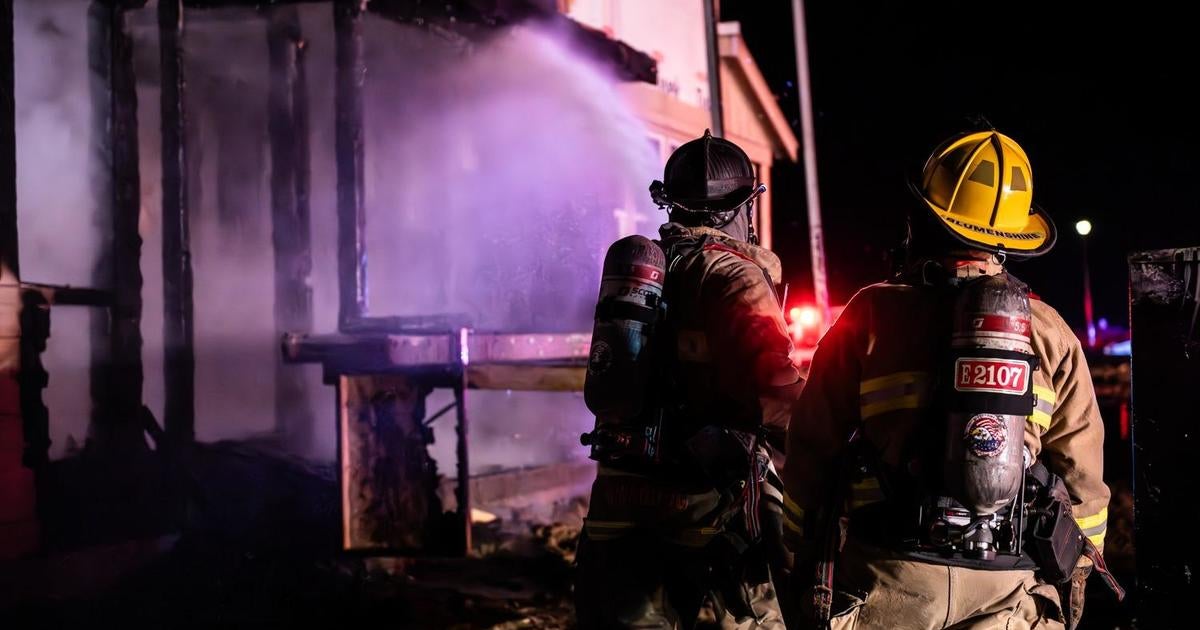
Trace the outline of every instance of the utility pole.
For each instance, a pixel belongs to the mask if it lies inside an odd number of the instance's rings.
[[[815,142],[812,113],[806,30],[802,0],[793,0],[793,21],[798,80],[797,84],[801,115],[803,156],[805,175],[807,208],[815,301],[820,312],[822,330],[832,324],[825,269],[825,261],[817,173]]]

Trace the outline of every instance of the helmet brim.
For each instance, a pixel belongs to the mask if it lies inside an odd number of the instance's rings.
[[[686,198],[668,197],[671,203],[692,212],[703,213],[721,213],[731,211],[741,207],[759,195],[759,186],[745,186],[740,187],[729,193],[718,197]]]
[[[919,188],[910,180],[909,185],[910,190],[937,219],[937,223],[956,239],[972,248],[995,253],[1004,253],[1008,259],[1023,260],[1033,258],[1047,253],[1054,245],[1058,236],[1055,225],[1049,214],[1034,203],[1031,207],[1030,221],[1024,229],[1019,231],[999,230],[986,225],[977,224],[954,216],[927,198]]]

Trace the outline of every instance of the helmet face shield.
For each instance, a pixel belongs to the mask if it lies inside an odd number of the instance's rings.
[[[1029,258],[1043,254],[1053,246],[1056,239],[1055,227],[1049,216],[1032,202],[1033,181],[1030,163],[1023,149],[1012,139],[994,131],[960,134],[938,147],[925,163],[920,186],[912,185],[913,192],[952,236],[973,248],[1006,254],[1015,258]]]

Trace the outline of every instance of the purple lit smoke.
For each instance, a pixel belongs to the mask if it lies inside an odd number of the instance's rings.
[[[368,72],[365,98],[367,245],[371,316],[466,313],[481,330],[588,331],[603,251],[619,235],[617,215],[640,218],[636,230],[651,235],[660,218],[647,199],[646,186],[661,168],[641,125],[624,104],[617,81],[571,52],[554,36],[527,26],[503,30],[484,43],[465,44],[425,30],[369,17],[365,24]],[[197,435],[201,440],[240,439],[275,430],[273,384],[276,341],[272,315],[269,162],[265,130],[267,68],[264,20],[255,11],[190,12],[186,46],[195,276],[197,371]],[[26,279],[88,285],[100,234],[87,174],[92,154],[86,47],[86,2],[16,1],[20,230]],[[310,95],[313,273],[316,332],[332,332],[336,319],[335,167],[333,159],[333,33],[328,4],[301,5]],[[579,395],[472,391],[473,467],[532,464],[579,455],[577,436],[592,423]],[[153,4],[131,14],[137,63],[142,166],[145,399],[161,419],[161,287],[157,44]],[[83,312],[55,311],[48,361],[55,456],[60,456],[69,436],[80,442],[87,432],[87,318]],[[314,437],[291,445],[301,454],[330,460],[335,450],[332,390],[320,382],[319,368],[302,367],[310,384]],[[453,462],[450,422],[443,423],[434,449],[445,471]],[[440,392],[428,401],[435,410],[445,399]]]

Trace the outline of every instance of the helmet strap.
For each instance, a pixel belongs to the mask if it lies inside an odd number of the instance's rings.
[[[746,203],[747,223],[747,242],[753,245],[759,245],[759,239],[756,231],[754,227],[753,216],[753,201]]]

